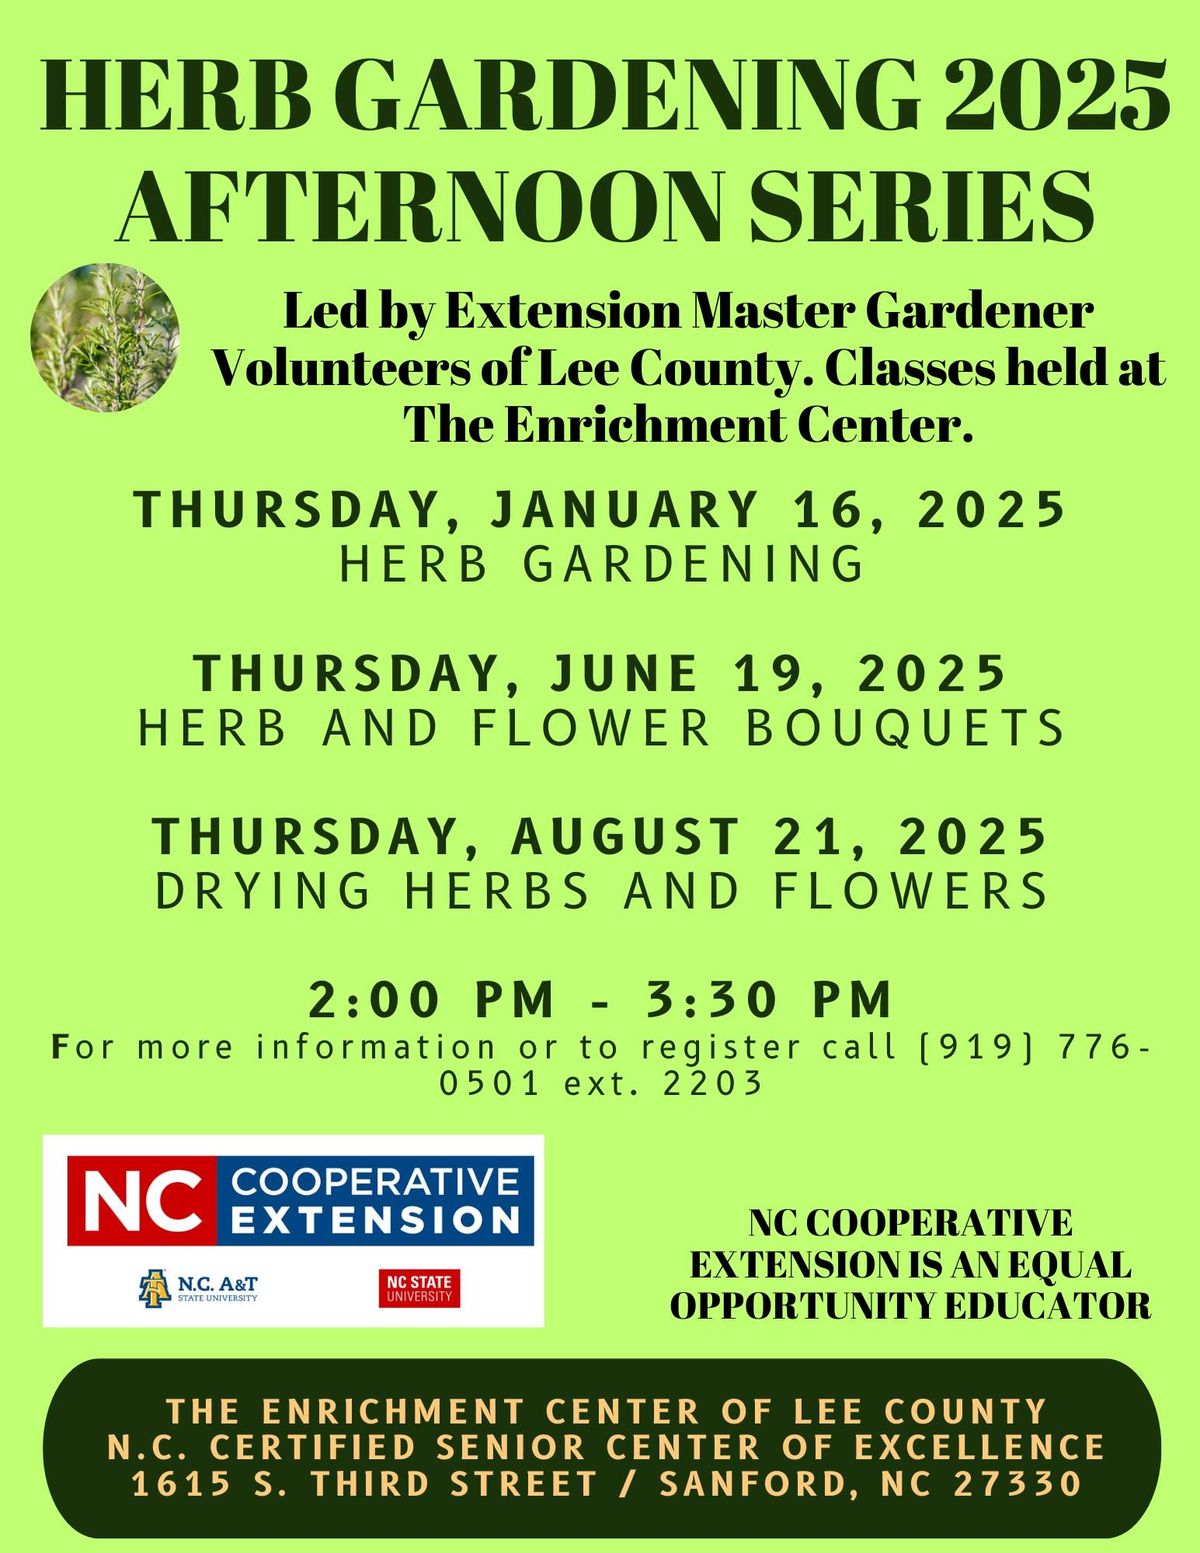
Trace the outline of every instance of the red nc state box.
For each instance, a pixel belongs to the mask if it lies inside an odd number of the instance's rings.
[[[379,1308],[458,1308],[461,1303],[461,1277],[459,1269],[379,1269]]]

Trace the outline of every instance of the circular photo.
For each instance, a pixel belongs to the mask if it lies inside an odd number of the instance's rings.
[[[55,282],[40,299],[31,324],[31,351],[39,374],[50,389],[67,403],[98,412],[122,411],[145,402],[155,394],[173,371],[178,347],[178,323],[174,307],[165,293],[145,273],[117,264],[93,264],[74,269]]]

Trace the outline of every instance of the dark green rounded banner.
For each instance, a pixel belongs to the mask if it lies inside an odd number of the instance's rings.
[[[90,1360],[65,1377],[51,1402],[44,1438],[45,1471],[55,1505],[74,1529],[93,1537],[196,1538],[776,1538],[1069,1538],[1118,1536],[1142,1516],[1157,1482],[1161,1443],[1155,1407],[1140,1378],[1120,1363],[1097,1360],[296,1360]]]

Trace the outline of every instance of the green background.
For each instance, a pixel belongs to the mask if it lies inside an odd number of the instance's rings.
[[[41,1420],[58,1379],[83,1358],[128,1356],[1111,1356],[1134,1366],[1163,1418],[1164,1477],[1130,1547],[1175,1549],[1189,1524],[1195,1438],[1186,1144],[1193,1128],[1186,968],[1192,940],[1189,567],[1192,62],[1181,6],[1009,8],[984,18],[941,5],[912,16],[861,5],[828,19],[768,6],[713,19],[693,7],[446,11],[440,19],[373,5],[317,13],[214,3],[182,16],[65,5],[23,16],[6,54],[10,203],[3,366],[10,442],[8,661],[9,1126],[7,1525],[21,1546],[72,1547],[41,1482]],[[693,289],[857,299],[884,286],[918,297],[1081,298],[1098,304],[1091,335],[1118,356],[1167,352],[1168,390],[843,392],[838,406],[968,415],[974,444],[935,448],[413,449],[398,434],[401,393],[223,389],[209,347],[264,352],[280,338],[282,290],[340,299],[358,284],[426,298],[455,285],[493,296],[687,298]],[[41,1331],[38,1139],[43,1132],[520,1132],[547,1135],[547,1321],[544,1331],[266,1332]],[[149,814],[459,814],[461,832],[488,836],[521,813],[715,814],[823,816],[880,839],[904,814],[1043,816],[1050,901],[1037,913],[627,913],[161,913],[152,911]],[[321,751],[296,739],[279,751],[138,750],[136,707],[195,704],[193,651],[497,651],[523,680],[565,650],[696,651],[704,664],[794,650],[844,703],[862,653],[1004,653],[1007,704],[1063,707],[1067,737],[1058,749],[669,751]],[[172,1070],[49,1063],[51,1030],[98,1036],[294,1034],[318,975],[359,991],[381,976],[462,988],[488,975],[554,978],[564,1009],[553,1033],[638,1038],[644,980],[771,979],[788,997],[769,1034],[815,1036],[801,994],[813,977],[891,977],[896,1031],[1027,1029],[1132,1031],[1151,1052],[1122,1063],[1043,1061],[1038,1068],[800,1063],[754,1100],[632,1101],[440,1099],[429,1075],[240,1063]],[[858,490],[887,521],[858,586],[657,589],[504,585],[504,535],[493,539],[494,581],[476,589],[340,586],[335,535],[140,531],[129,489],[440,487],[470,540],[496,487],[759,488],[758,512],[786,514],[796,492]],[[741,1246],[749,1205],[1070,1205],[1082,1246],[1123,1247],[1154,1304],[1151,1324],[676,1324],[666,1308],[694,1246]],[[356,135],[335,122],[327,94],[340,64],[363,53],[397,57],[410,84],[429,56],[717,56],[916,57],[925,101],[920,135]],[[432,245],[260,245],[249,208],[220,245],[113,244],[141,170],[153,165],[168,189],[184,167],[466,167],[727,167],[731,219],[724,243]],[[745,242],[738,191],[760,167],[1089,167],[1098,223],[1081,245],[765,245]],[[310,66],[315,118],[293,135],[39,134],[41,57],[63,55],[298,57]],[[108,259],[142,267],[170,292],[182,325],[181,362],[161,395],[129,415],[94,417],[58,402],[39,384],[27,352],[28,319],[42,290],[67,268]],[[1170,58],[1171,122],[1154,135],[942,134],[944,63],[959,55]],[[1063,489],[1068,517],[1050,532],[917,532],[917,493],[927,489]],[[676,335],[673,353],[819,354],[845,339]],[[294,335],[297,350],[399,352],[387,335]],[[661,410],[759,409],[739,396],[678,396]],[[650,341],[595,333],[562,342],[598,356]],[[952,338],[913,336],[895,354],[949,354]],[[955,340],[953,353],[993,355],[1009,336]],[[585,1015],[593,996],[612,1002],[603,1029]],[[1013,339],[1049,354],[1067,338]],[[664,1019],[651,1034],[704,1033]],[[893,866],[879,839],[868,861]]]

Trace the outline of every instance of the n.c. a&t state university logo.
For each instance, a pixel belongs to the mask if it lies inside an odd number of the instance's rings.
[[[152,1268],[140,1280],[140,1289],[139,1300],[150,1310],[157,1310],[165,1302],[170,1301],[171,1297],[163,1269]]]

